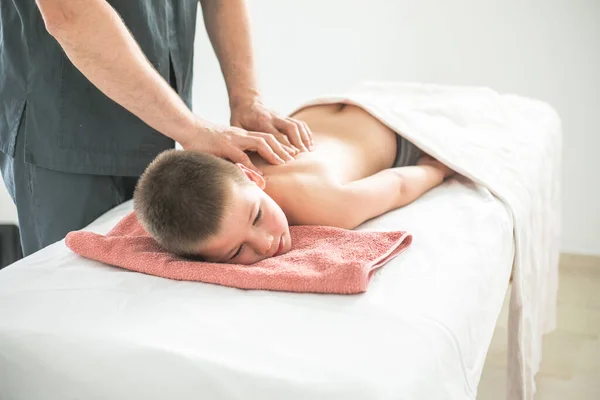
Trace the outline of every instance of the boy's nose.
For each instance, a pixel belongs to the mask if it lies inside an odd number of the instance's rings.
[[[255,244],[255,248],[256,252],[260,255],[266,255],[272,247],[274,239],[272,235],[268,234],[264,235],[262,235],[258,237]]]

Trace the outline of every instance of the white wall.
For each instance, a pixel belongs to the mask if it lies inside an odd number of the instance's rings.
[[[563,251],[600,254],[600,161],[594,154],[600,147],[600,4],[597,0],[419,0],[301,0],[295,1],[249,0],[258,71],[265,98],[270,106],[286,112],[301,100],[331,90],[342,89],[358,81],[383,79],[488,86],[500,92],[511,92],[540,99],[553,105],[562,117],[564,133],[563,174]],[[195,74],[195,111],[223,123],[228,121],[227,97],[220,72],[199,18]],[[8,195],[0,188],[0,220],[16,220],[16,214]]]
[[[563,251],[600,254],[600,158],[594,156],[600,148],[600,0],[369,0],[321,0],[279,1],[255,0],[249,2],[252,21],[259,76],[268,105],[287,112],[301,100],[363,80],[398,80],[488,86],[500,92],[510,92],[543,100],[555,107],[563,119]],[[228,121],[227,99],[221,76],[205,33],[200,25],[196,50],[195,111],[221,122]]]

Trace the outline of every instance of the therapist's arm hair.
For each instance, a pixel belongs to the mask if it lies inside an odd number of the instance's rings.
[[[36,0],[48,31],[59,43],[72,63],[103,93],[158,131],[183,144],[198,127],[198,120],[176,93],[149,62],[117,13],[105,0]]]
[[[245,0],[200,0],[206,30],[220,65],[221,70],[224,77],[229,97],[230,107],[249,98],[259,97],[259,91],[256,79],[250,26],[247,7]]]

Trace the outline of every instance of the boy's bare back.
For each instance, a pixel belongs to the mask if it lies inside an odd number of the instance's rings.
[[[252,157],[264,172],[266,177],[274,179],[279,176],[285,176],[286,180],[295,175],[316,175],[320,177],[324,174],[339,183],[345,183],[360,179],[392,166],[396,153],[396,134],[363,109],[352,105],[332,104],[328,105],[311,106],[300,110],[291,116],[307,123],[312,131],[315,144],[312,152],[301,153],[292,161],[282,166],[275,166],[266,162],[255,153]]]
[[[266,182],[265,192],[276,201],[283,210],[291,224],[300,224],[307,223],[307,214],[312,214],[312,219],[319,218],[315,205],[333,198],[332,192],[338,190],[340,186],[373,175],[382,170],[392,167],[396,156],[396,133],[361,108],[352,105],[333,104],[313,106],[299,110],[292,117],[306,122],[311,129],[315,143],[311,152],[301,153],[293,160],[284,165],[271,165],[254,153],[251,157],[253,162],[263,171]]]

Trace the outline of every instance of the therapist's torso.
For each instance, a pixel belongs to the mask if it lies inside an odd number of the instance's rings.
[[[17,132],[25,135],[25,160],[34,165],[67,172],[114,175],[139,175],[150,161],[161,151],[175,146],[173,140],[159,133],[107,97],[94,86],[73,66],[56,40],[46,31],[44,22],[34,0],[1,0],[0,5],[0,152],[14,156]],[[193,50],[198,0],[108,0],[110,4],[115,8],[151,63],[164,78],[171,81],[186,104],[191,108],[191,92],[193,69]]]

